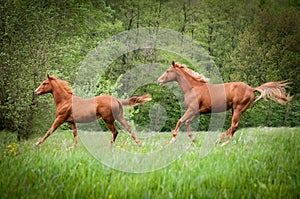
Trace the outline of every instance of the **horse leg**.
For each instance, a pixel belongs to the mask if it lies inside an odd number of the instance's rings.
[[[222,144],[222,146],[226,145],[230,140],[232,136],[233,136],[236,131],[238,127],[240,118],[242,114],[243,113],[249,108],[252,103],[254,99],[254,96],[253,98],[249,98],[249,100],[244,104],[240,104],[236,106],[233,107],[232,112],[232,119],[231,126],[226,133],[227,137],[226,141]]]
[[[176,141],[176,137],[178,133],[178,131],[181,125],[182,121],[180,118],[177,123],[174,131],[172,135],[173,135],[172,140],[171,138],[170,143],[174,143]]]
[[[232,116],[232,120],[231,125],[229,129],[226,133],[227,137],[226,141],[220,146],[222,146],[226,145],[230,140],[236,131],[238,127],[240,118],[241,117],[241,113],[238,111],[234,111],[233,115]]]
[[[60,118],[56,118],[50,129],[48,130],[44,137],[39,140],[39,141],[35,143],[36,146],[44,142],[47,138],[48,137],[63,123],[63,120]]]
[[[222,141],[225,137],[227,133],[227,131],[223,133],[222,133],[218,139],[217,139],[216,143],[218,143],[222,142]]]
[[[225,132],[221,134],[219,138],[218,138],[216,142],[219,143],[221,142],[227,137],[226,141],[222,144],[222,146],[226,145],[229,141],[235,131],[236,131],[241,114],[237,114],[238,110],[237,112],[236,108],[233,108],[232,111],[232,120],[230,128]],[[232,132],[233,130],[233,133]]]
[[[190,122],[194,119],[196,114],[194,112],[192,109],[188,109],[185,113],[178,121],[176,125],[175,129],[173,133],[173,137],[170,142],[170,143],[174,143],[176,141],[176,137],[178,133],[180,127],[182,123],[183,122],[187,121],[186,123],[188,134],[192,140],[193,138],[193,136],[190,130],[190,125],[189,127]]]
[[[195,138],[190,129],[190,123],[200,114],[196,114],[194,115],[185,122],[186,128],[187,126],[187,131],[188,135],[192,141],[193,143],[195,140]]]
[[[232,125],[233,127],[233,122],[234,116],[233,118],[234,112],[234,107],[232,110],[232,122],[230,128],[226,131],[221,134],[217,140],[216,143],[221,143],[229,134],[231,130]],[[225,143],[223,143],[222,146],[226,144]],[[226,142],[227,145],[228,142]]]
[[[195,140],[195,138],[192,133],[190,129],[190,120],[188,123],[188,120],[185,124],[187,128],[187,131],[188,135],[192,141],[193,143]]]
[[[130,132],[131,135],[133,139],[134,139],[138,146],[140,146],[140,141],[133,131],[130,126],[125,119],[121,116],[122,117],[120,117],[116,120],[118,121],[125,127],[128,132]]]
[[[118,134],[118,132],[114,124],[115,123],[106,123],[107,127],[109,128],[112,133],[112,137],[111,144],[112,146],[115,142],[116,138]]]
[[[76,124],[72,122],[71,124],[70,122],[72,130],[74,138],[74,142],[75,141],[73,146],[68,149],[76,148],[75,147],[77,146],[78,142],[78,136]]]

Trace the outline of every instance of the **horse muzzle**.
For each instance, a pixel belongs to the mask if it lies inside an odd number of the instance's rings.
[[[161,86],[165,83],[161,80],[158,80],[158,85]]]

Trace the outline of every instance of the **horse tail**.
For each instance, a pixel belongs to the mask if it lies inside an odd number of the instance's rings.
[[[268,82],[258,87],[254,88],[254,90],[259,92],[262,94],[256,98],[255,102],[261,99],[268,100],[266,99],[270,99],[278,103],[283,105],[290,101],[293,98],[288,94],[286,94],[286,88],[288,88],[290,83],[286,81],[281,81],[283,82]]]
[[[122,105],[127,106],[135,106],[135,105],[149,101],[153,100],[152,99],[151,95],[149,94],[145,94],[142,96],[137,97],[135,96],[125,100],[121,99],[118,100],[120,101]]]

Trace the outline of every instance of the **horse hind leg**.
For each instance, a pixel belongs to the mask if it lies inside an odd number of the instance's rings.
[[[75,123],[71,123],[71,128],[73,133],[74,139],[74,145],[68,148],[71,149],[72,149],[76,147],[78,143],[78,134],[77,130],[76,125]]]
[[[227,133],[227,131],[223,133],[222,133],[218,139],[217,139],[216,143],[219,143],[223,141],[224,140]]]
[[[182,121],[180,118],[177,123],[173,133],[172,136],[173,136],[171,140],[170,139],[170,143],[174,143],[176,141],[176,137],[177,135],[182,122]]]
[[[236,131],[238,127],[240,118],[242,114],[248,107],[244,107],[243,109],[239,108],[233,109],[232,120],[230,128],[224,133],[221,135],[222,139],[222,140],[226,138],[226,141],[220,146],[223,146],[227,144],[230,140]]]
[[[248,103],[238,105],[234,107],[232,111],[233,111],[232,118],[231,126],[227,132],[226,133],[227,137],[226,141],[222,144],[222,146],[226,145],[230,140],[236,131],[238,127],[240,118],[243,113],[248,109],[254,100],[254,95],[246,102]]]
[[[111,144],[112,146],[114,144],[118,134],[118,132],[114,124],[115,123],[106,123],[107,127],[109,128],[112,133],[112,137]]]
[[[130,126],[124,118],[123,115],[123,111],[122,104],[118,101],[117,100],[115,106],[112,107],[113,115],[114,119],[118,121],[121,125],[125,127],[125,128],[131,135],[134,140],[137,144],[138,146],[142,146],[140,145],[140,141],[133,131]]]
[[[230,128],[226,131],[221,134],[217,140],[216,143],[220,143],[224,141],[223,140],[227,138],[227,139],[226,142],[227,140],[226,145],[228,142],[228,137],[229,139],[233,136],[231,134],[232,130],[232,128],[233,124],[231,124]],[[231,137],[229,136],[231,135]]]
[[[195,115],[189,119],[185,122],[186,128],[187,126],[187,131],[188,135],[192,141],[193,143],[195,141],[195,137],[192,133],[190,129],[190,123],[199,115]]]
[[[116,120],[118,121],[122,124],[131,135],[134,140],[137,144],[139,146],[141,146],[140,141],[136,135],[133,131],[132,129],[125,119],[121,116]]]

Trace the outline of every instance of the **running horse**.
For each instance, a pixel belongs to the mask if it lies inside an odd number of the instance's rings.
[[[102,118],[112,133],[112,137],[111,144],[115,142],[118,132],[114,124],[115,120],[121,123],[130,133],[133,138],[138,145],[140,145],[140,141],[126,121],[123,116],[123,110],[122,106],[134,106],[140,103],[146,102],[152,99],[149,93],[139,97],[132,97],[126,100],[114,98],[114,97],[107,95],[95,96],[97,97],[86,99],[82,99],[78,97],[73,95],[73,91],[69,85],[68,82],[58,79],[54,76],[47,75],[47,79],[41,83],[41,85],[33,92],[37,95],[40,95],[48,93],[52,93],[56,107],[56,118],[50,129],[47,132],[44,137],[39,140],[36,145],[43,143],[59,126],[65,122],[70,122],[73,133],[75,141],[73,148],[78,144],[78,136],[75,122],[82,123],[88,123],[98,119],[98,118]]]
[[[222,142],[227,136],[227,138],[223,145],[227,144],[238,128],[240,117],[249,107],[253,102],[262,99],[266,99],[268,98],[282,105],[290,101],[292,97],[286,94],[285,88],[287,87],[289,83],[285,81],[281,82],[269,82],[255,88],[253,88],[242,82],[232,82],[221,84],[210,84],[208,79],[201,74],[195,72],[188,68],[183,64],[173,62],[171,67],[158,79],[158,84],[161,85],[173,81],[177,81],[184,95],[184,101],[187,108],[186,112],[178,121],[173,133],[173,137],[170,142],[172,143],[176,141],[177,134],[182,123],[185,123],[187,129],[187,133],[193,142],[195,138],[190,129],[190,123],[200,114],[214,113],[223,112],[232,109],[232,119],[230,128],[225,132],[221,134],[217,141],[218,142]],[[255,91],[259,91],[260,95],[255,101]]]

